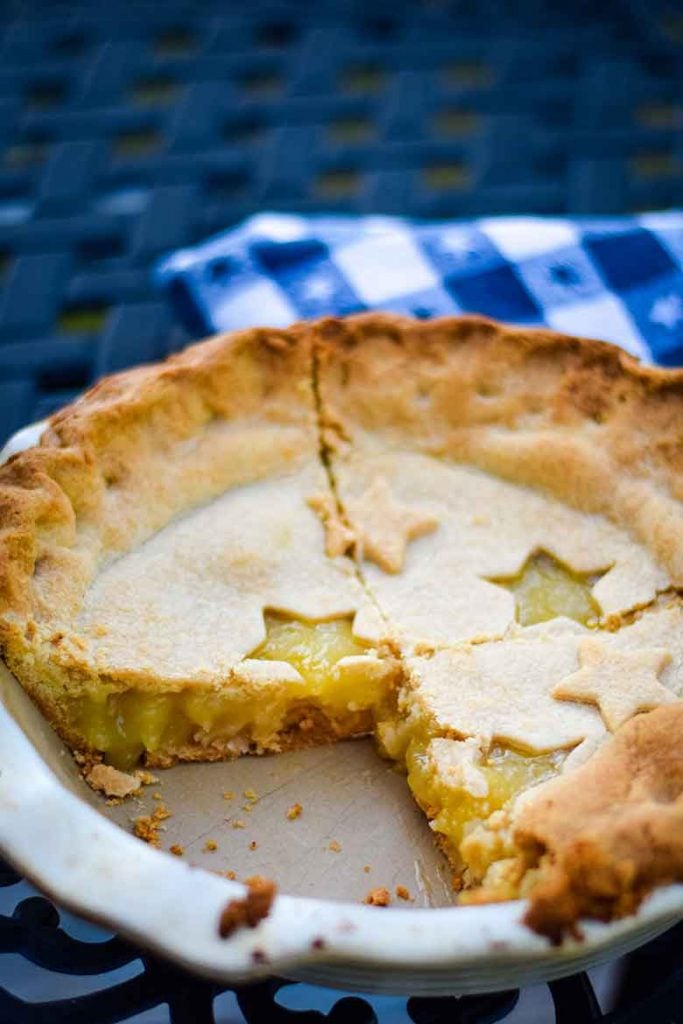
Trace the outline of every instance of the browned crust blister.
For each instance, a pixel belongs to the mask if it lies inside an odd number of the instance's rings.
[[[645,367],[614,346],[546,331],[505,327],[475,316],[424,321],[371,312],[344,320],[332,318],[283,330],[258,329],[214,338],[158,365],[131,370],[106,379],[50,420],[39,446],[14,456],[0,471],[0,652],[69,742],[77,742],[60,711],[60,695],[79,683],[58,620],[72,618],[98,565],[154,533],[177,512],[245,479],[225,478],[225,465],[187,481],[181,468],[199,452],[216,423],[267,423],[291,438],[291,452],[314,439],[328,467],[367,430],[398,441],[407,435],[416,450],[472,464],[509,479],[543,489],[580,510],[605,514],[647,546],[674,586],[683,587],[683,372]],[[585,766],[548,787],[543,801],[530,802],[517,821],[518,868],[530,879],[535,872],[528,922],[555,939],[584,914],[607,918],[630,912],[654,885],[683,877],[680,759],[673,745],[681,731],[680,705],[637,716]],[[282,736],[282,746],[318,741],[335,733],[335,724],[295,730]],[[239,750],[190,748],[167,755],[192,759],[233,756]]]

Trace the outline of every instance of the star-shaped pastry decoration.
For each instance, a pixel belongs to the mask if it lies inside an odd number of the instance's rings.
[[[403,567],[408,542],[436,530],[439,521],[434,515],[401,503],[394,496],[390,486],[385,478],[378,476],[362,494],[345,502],[348,518],[356,539],[358,557],[372,561],[387,573],[399,573]]]
[[[671,654],[667,650],[654,648],[620,651],[608,647],[596,639],[586,638],[579,645],[579,670],[559,682],[551,691],[551,695],[560,700],[573,701],[597,705],[607,727],[613,732],[637,713],[676,701],[675,695],[659,682],[658,677],[671,660]]]

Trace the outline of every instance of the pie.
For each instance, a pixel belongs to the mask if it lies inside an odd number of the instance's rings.
[[[409,785],[453,867],[463,902],[529,896],[528,922],[557,940],[583,915],[607,919],[629,913],[655,885],[683,879],[683,600],[683,372],[644,368],[614,346],[539,330],[507,328],[474,316],[422,321],[374,313],[277,329],[255,329],[208,340],[163,363],[111,376],[50,420],[39,446],[14,456],[0,471],[0,649],[9,666],[72,750],[101,754],[116,768],[221,759],[373,733],[382,752],[405,768]]]

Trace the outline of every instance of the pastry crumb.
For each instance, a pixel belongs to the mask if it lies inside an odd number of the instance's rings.
[[[242,829],[246,828],[246,823],[240,819],[236,819],[231,822],[232,829]]]
[[[150,815],[145,815],[139,816],[133,819],[133,831],[136,836],[151,845],[158,848],[160,845],[159,832],[163,830],[162,822],[171,816],[171,812],[163,804],[159,804]]]
[[[159,778],[149,771],[145,769],[136,769],[133,773],[134,777],[138,779],[143,786],[155,785],[160,782]]]
[[[340,843],[336,840],[331,840],[328,845],[328,849],[333,852],[341,852],[342,848]]]
[[[406,886],[402,885],[397,885],[395,891],[396,896],[400,899],[406,901],[412,901],[412,896],[409,890]]]
[[[242,810],[246,812],[247,813],[251,813],[254,807],[254,804],[246,803],[242,805]]]
[[[252,789],[251,788],[243,790],[243,796],[248,800],[252,802],[257,802],[259,799],[258,794]]]
[[[175,856],[180,857],[184,855],[184,848],[179,844],[175,843],[169,847],[169,852]]]
[[[207,839],[205,843],[203,848],[203,852],[215,852],[218,848],[218,844],[215,840],[211,839]]]
[[[378,887],[369,891],[366,895],[363,901],[366,905],[381,907],[388,907],[391,901],[391,895],[388,889],[384,887]]]
[[[303,811],[303,806],[297,802],[289,807],[286,813],[287,820],[295,820],[300,817]]]
[[[277,890],[275,884],[272,880],[258,876],[252,876],[244,881],[248,891],[244,897],[230,901],[221,913],[218,926],[218,931],[221,938],[227,938],[237,930],[244,927],[255,928],[269,913]]]
[[[93,790],[104,793],[107,797],[122,799],[140,791],[142,782],[135,776],[119,770],[109,765],[98,763],[89,768],[84,776],[85,780]]]
[[[371,866],[366,864],[366,865],[363,866],[363,869],[362,869],[364,873],[370,873],[371,869]]]
[[[229,801],[233,800],[235,795],[233,791],[224,791],[222,794],[222,799],[228,801]]]
[[[256,850],[258,846],[258,843],[254,840],[252,840],[249,845],[249,849],[252,851]]]
[[[235,880],[237,876],[236,877],[236,872],[232,870],[226,870],[224,873],[226,878],[230,880]]]

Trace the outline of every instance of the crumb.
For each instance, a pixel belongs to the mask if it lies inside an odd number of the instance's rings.
[[[160,792],[156,791],[152,793],[152,799],[158,801],[162,800],[162,796]]]
[[[233,800],[235,795],[233,791],[224,791],[222,795],[223,800],[224,800],[228,801]]]
[[[184,855],[184,849],[181,845],[176,843],[169,848],[169,852],[175,856],[180,857]]]
[[[254,927],[269,914],[276,892],[276,885],[272,880],[263,878],[259,876],[254,876],[244,881],[248,891],[244,897],[230,901],[221,914],[218,927],[220,937],[227,938],[240,928],[245,927]]]
[[[154,785],[159,783],[159,778],[149,771],[145,769],[138,769],[133,772],[135,778],[139,779],[140,783],[144,786]]]
[[[234,880],[236,879],[236,875],[235,871],[231,870],[227,870],[226,872],[225,870],[225,877],[229,879],[230,880]]]
[[[368,873],[372,870],[371,869],[370,865],[365,865],[362,870],[363,870],[364,873]]]
[[[160,846],[159,831],[163,829],[161,822],[172,815],[163,804],[159,804],[150,815],[139,816],[133,819],[133,831],[136,836],[149,844],[158,848]]]
[[[336,840],[332,840],[328,845],[329,850],[336,853],[341,852],[342,848],[340,843]]]
[[[391,895],[388,889],[380,886],[369,891],[363,901],[365,904],[380,907],[387,907],[391,901]]]
[[[246,823],[239,819],[234,819],[231,823],[233,829],[242,829],[246,828]]]
[[[119,806],[123,802],[122,798],[114,797],[110,797],[105,800],[106,806]]]
[[[395,890],[396,896],[400,899],[407,901],[411,901],[412,897],[410,892],[407,887],[401,885],[397,885]]]
[[[218,849],[218,845],[216,841],[212,839],[208,839],[205,843],[203,848],[203,852],[214,852]]]
[[[248,800],[252,802],[257,802],[259,798],[257,793],[251,788],[243,791],[243,796]]]
[[[301,804],[297,802],[288,808],[286,814],[287,820],[296,820],[302,814],[303,808]]]
[[[249,849],[252,851],[256,850],[258,846],[257,842],[254,840],[252,840],[249,845]]]
[[[139,791],[141,787],[141,781],[133,775],[120,771],[112,766],[99,763],[89,768],[84,777],[89,786],[94,790],[104,793],[106,796],[121,799]]]
[[[252,804],[247,803],[243,805],[242,806],[242,810],[243,810],[248,813],[251,813],[253,809],[254,805]]]

